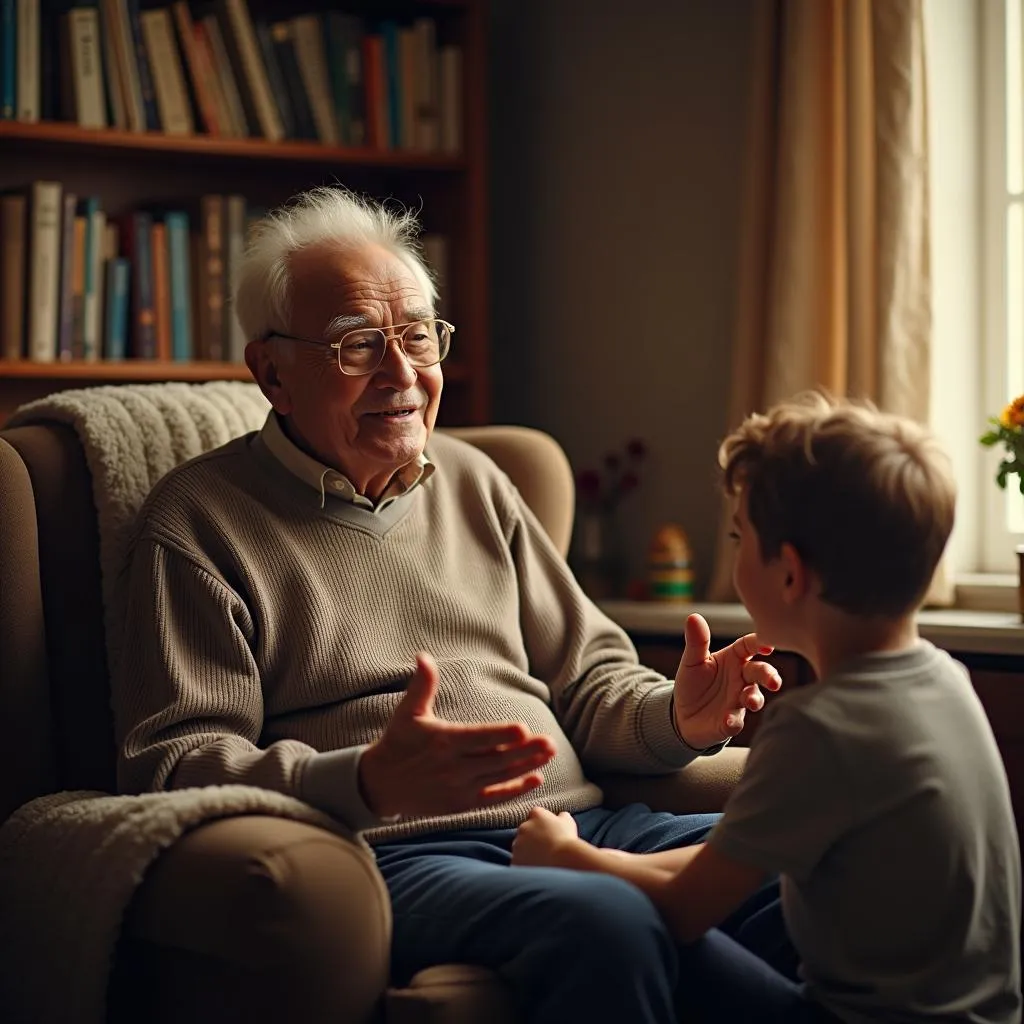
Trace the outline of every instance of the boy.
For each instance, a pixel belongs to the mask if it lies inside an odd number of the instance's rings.
[[[571,817],[535,809],[516,835],[512,862],[614,873],[648,893],[678,941],[686,976],[702,980],[684,995],[683,1009],[706,1021],[977,1022],[1007,1024],[1020,1020],[1020,856],[1006,778],[989,724],[963,667],[917,635],[915,617],[953,525],[955,490],[950,467],[934,440],[915,423],[862,406],[811,395],[748,418],[721,446],[719,458],[734,509],[735,585],[754,622],[759,643],[800,653],[821,681],[774,701],[754,739],[744,776],[704,845],[647,856],[595,849],[577,838]],[[802,962],[798,977],[753,955],[715,927],[772,873],[780,874],[787,925]],[[689,617],[686,639],[709,630],[700,616]]]

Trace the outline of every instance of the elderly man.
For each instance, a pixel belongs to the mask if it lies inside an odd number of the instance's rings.
[[[397,983],[429,964],[463,961],[493,968],[506,980],[526,1020],[673,1021],[678,956],[666,929],[640,890],[608,876],[510,866],[511,838],[534,804],[575,814],[581,835],[600,845],[646,852],[700,841],[712,819],[655,814],[640,805],[608,812],[586,768],[653,774],[678,769],[735,733],[779,681],[750,636],[711,656],[706,631],[691,634],[675,683],[641,667],[626,636],[590,603],[509,480],[477,449],[433,432],[453,327],[435,316],[435,290],[416,249],[416,220],[334,189],[307,194],[267,220],[249,244],[237,297],[237,313],[248,336],[247,365],[274,408],[263,428],[172,471],[157,485],[141,514],[132,556],[126,649],[114,694],[121,787],[129,791],[243,782],[298,796],[366,834],[390,891],[394,918],[393,969]],[[731,925],[741,935],[752,917],[781,944],[780,916],[747,907]]]

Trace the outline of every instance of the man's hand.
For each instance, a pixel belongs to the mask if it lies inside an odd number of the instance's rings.
[[[527,820],[520,825],[512,846],[512,865],[517,866],[559,866],[559,852],[579,838],[575,821],[569,813],[564,811],[557,815],[540,807],[534,807]]]
[[[381,738],[363,752],[359,765],[359,782],[366,805],[379,816],[444,814],[458,812],[520,796],[544,783],[542,773],[538,770],[555,755],[555,746],[549,736],[530,734],[522,723],[468,725],[444,721],[434,715],[433,704],[438,684],[438,670],[431,656],[421,651],[404,696]]]
[[[709,653],[710,629],[702,616],[692,613],[687,619],[684,632],[684,650],[676,676],[673,703],[676,728],[687,744],[696,749],[703,749],[736,735],[743,729],[746,711],[759,711],[765,702],[760,687],[772,691],[778,691],[782,684],[777,669],[765,662],[751,660],[756,654],[771,654],[772,648],[759,642],[756,634],[748,634],[714,654]]]

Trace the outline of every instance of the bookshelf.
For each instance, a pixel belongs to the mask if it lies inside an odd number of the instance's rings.
[[[480,424],[490,420],[488,292],[484,0],[402,0],[327,4],[325,0],[285,3],[280,0],[247,0],[252,18],[270,20],[337,9],[362,17],[368,26],[385,17],[404,25],[417,17],[435,20],[438,36],[460,48],[461,145],[457,152],[367,145],[345,145],[293,138],[273,142],[261,137],[236,138],[205,133],[192,92],[195,133],[187,136],[109,127],[89,129],[69,120],[0,120],[0,191],[30,194],[32,182],[55,181],[75,196],[95,196],[111,221],[134,210],[164,210],[174,207],[188,211],[195,235],[202,196],[242,194],[253,208],[272,208],[300,191],[320,184],[340,184],[376,197],[393,199],[419,210],[425,233],[444,236],[448,257],[440,313],[457,325],[454,350],[446,364],[441,420],[444,425]],[[122,359],[36,361],[27,357],[28,345],[21,343],[22,358],[0,358],[0,424],[23,402],[66,388],[145,381],[249,380],[245,364],[215,360]],[[206,2],[189,4],[194,17],[210,8]],[[143,0],[143,11],[159,7],[164,0]],[[0,353],[10,348],[9,339],[0,338]],[[0,242],[0,266],[5,256]]]

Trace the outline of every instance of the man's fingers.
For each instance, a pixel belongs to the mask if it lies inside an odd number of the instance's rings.
[[[700,614],[695,613],[688,616],[684,628],[684,649],[679,667],[689,668],[703,664],[708,659],[711,639],[710,629],[706,621]]]
[[[544,778],[541,772],[532,772],[526,775],[508,782],[488,786],[480,790],[478,796],[479,801],[486,804],[495,803],[520,796],[537,788],[543,784]]]
[[[775,648],[760,641],[756,633],[749,633],[734,641],[730,648],[743,661],[758,655],[767,655],[772,653]]]
[[[552,755],[545,750],[537,750],[526,756],[488,758],[482,761],[479,769],[473,774],[473,782],[481,788],[521,777],[541,767],[550,761]]]
[[[742,678],[745,683],[758,685],[773,692],[779,690],[782,685],[781,678],[776,668],[768,662],[758,661],[749,661],[742,668]]]
[[[747,687],[742,690],[740,696],[740,703],[742,708],[754,712],[760,711],[763,707],[765,702],[765,698],[759,687],[755,684]]]
[[[478,755],[485,756],[504,748],[521,750],[528,745],[537,742],[544,742],[554,753],[554,743],[547,737],[530,733],[523,723],[502,723],[498,724],[450,725],[445,729],[454,748],[460,753],[467,755]]]
[[[439,678],[437,667],[431,655],[425,652],[419,652],[416,657],[416,667],[408,682],[404,696],[395,712],[399,714],[410,717],[428,717],[433,715],[433,704],[437,689]]]

